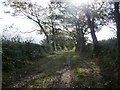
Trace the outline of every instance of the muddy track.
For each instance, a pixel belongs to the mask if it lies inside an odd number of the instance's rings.
[[[57,75],[55,78],[55,80],[51,82],[48,86],[50,88],[69,88],[71,85],[73,77],[72,79],[72,73],[70,63],[71,54],[69,52],[67,56],[67,57],[64,64],[63,63],[63,67],[60,71],[56,71]]]

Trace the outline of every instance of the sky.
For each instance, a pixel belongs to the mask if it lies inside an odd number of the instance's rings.
[[[19,34],[20,35],[26,40],[27,38],[28,40],[30,36],[30,39],[32,37],[35,41],[33,42],[38,43],[40,43],[38,42],[42,40],[46,37],[43,35],[38,35],[37,32],[22,34],[23,33],[19,33],[19,31],[24,32],[28,32],[38,28],[34,23],[35,22],[30,21],[32,20],[26,19],[24,18],[19,16],[17,17],[12,16],[9,14],[5,14],[4,11],[10,11],[8,10],[12,11],[13,10],[7,7],[3,6],[2,1],[4,1],[4,0],[1,1],[1,0],[0,1],[0,35],[4,34],[3,33],[3,29],[7,26],[11,26],[13,23],[15,28],[16,27],[20,29],[19,30],[18,29],[16,33],[16,29],[14,29],[10,30],[9,34],[7,31],[6,33],[4,32],[6,35],[10,36],[10,33],[13,38],[14,36]],[[47,4],[46,4],[48,0],[40,0],[42,1],[41,4],[41,6],[42,4],[44,8]],[[33,2],[37,1],[38,0],[33,0]]]
[[[11,29],[9,33],[5,34],[9,36],[10,33],[13,37],[18,34],[19,34],[19,31],[24,32],[33,31],[31,30],[38,29],[38,28],[35,24],[35,23],[28,19],[26,19],[22,17],[19,16],[15,17],[14,17],[9,14],[5,14],[4,11],[10,11],[8,10],[12,11],[13,10],[7,7],[3,6],[2,1],[3,1],[5,0],[0,0],[0,35],[4,34],[3,33],[3,29],[7,26],[11,26],[10,25],[14,24],[13,26],[16,28],[18,28],[18,30],[14,29]],[[98,33],[96,33],[98,40],[108,39],[115,36],[115,33],[110,31],[113,29],[107,27],[103,27]],[[23,34],[21,32],[20,34],[25,40],[31,38],[31,37],[33,38],[35,43],[40,43],[38,42],[42,40],[46,37],[44,35],[40,35],[36,33],[38,32],[34,32],[32,33]],[[48,0],[30,0],[34,3],[37,2],[44,7],[46,7],[48,2],[50,1]],[[92,40],[91,37],[91,35],[88,35],[89,39]]]

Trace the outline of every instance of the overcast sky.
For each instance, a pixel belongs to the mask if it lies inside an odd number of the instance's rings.
[[[4,6],[3,7],[2,1],[3,1],[5,0],[0,0],[0,35],[2,35],[2,33],[3,29],[7,26],[9,26],[13,24],[15,25],[13,26],[17,28],[20,29],[16,31],[20,31],[19,30],[23,32],[35,30],[33,29],[37,28],[36,26],[31,20],[23,18],[24,17],[14,17],[9,14],[5,14],[4,11],[8,11],[11,10],[11,9]],[[103,27],[102,30],[97,33],[96,33],[98,40],[107,39],[115,36],[115,33],[110,31],[112,30],[111,29],[107,27]],[[29,37],[35,38],[34,39],[36,43],[37,43],[45,37],[44,35],[39,35],[35,32],[31,33],[25,34],[19,34],[25,39]],[[30,0],[33,2],[37,2],[43,6],[44,7],[46,7],[48,2],[50,1],[48,0]],[[14,29],[12,30],[10,31],[12,32],[10,32],[12,36],[14,36],[18,34],[18,32],[14,32],[17,30]],[[91,39],[91,37],[89,34],[89,38]]]

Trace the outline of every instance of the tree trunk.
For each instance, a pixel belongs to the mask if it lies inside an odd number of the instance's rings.
[[[120,17],[119,8],[120,10],[119,6],[119,2],[115,2],[114,4],[115,10],[115,18],[117,30],[117,42],[118,46],[117,44],[118,49],[118,53],[117,60],[116,64],[118,69],[118,86],[120,89]]]
[[[99,53],[98,50],[99,52],[98,48],[99,50],[98,45],[98,41],[95,33],[94,26],[94,21],[95,20],[91,21],[90,20],[89,25],[91,32],[92,40],[93,38],[94,50],[95,54],[98,54]]]
[[[81,36],[82,41],[81,39],[82,43],[82,52],[86,51],[85,50],[85,37],[82,29],[81,32],[82,35]]]
[[[88,27],[90,28],[91,34],[93,40],[93,44],[94,48],[93,46],[94,50],[93,50],[96,56],[99,54],[100,50],[100,49],[97,38],[95,32],[95,27],[94,18],[91,18],[88,11],[87,13],[86,11],[86,15],[88,20]]]
[[[77,47],[76,47],[77,48],[77,51],[79,53],[80,56],[84,51],[85,48],[84,48],[85,47],[84,33],[82,32],[82,29],[80,29],[80,27],[76,28],[76,34],[77,34],[76,40],[77,39]],[[79,26],[79,25],[78,25]]]
[[[53,51],[56,51],[56,38],[55,33],[56,35],[55,30],[52,22],[52,43]]]
[[[81,45],[80,47],[81,43],[81,39],[79,31],[79,29],[76,29],[77,38],[76,36],[77,42],[77,48],[76,46],[77,51],[79,54],[80,56],[81,50]]]
[[[46,37],[47,42],[49,45],[49,36],[48,35],[41,24],[38,22],[38,24],[41,30],[42,30]]]

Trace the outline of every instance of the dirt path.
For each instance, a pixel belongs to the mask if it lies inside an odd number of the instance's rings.
[[[60,71],[56,71],[57,75],[55,78],[56,79],[52,82],[50,82],[52,83],[48,85],[48,87],[55,88],[69,88],[71,85],[72,79],[72,75],[70,63],[71,54],[69,52],[67,56],[67,57],[64,64],[63,63],[63,67]]]

